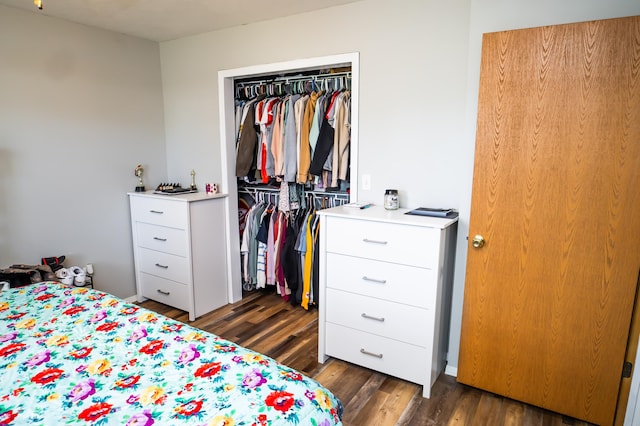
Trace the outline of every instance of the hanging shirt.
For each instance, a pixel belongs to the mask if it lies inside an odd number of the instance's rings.
[[[310,158],[312,158],[314,153],[315,148],[317,143],[320,127],[322,123],[322,118],[326,112],[326,102],[327,96],[324,94],[319,97],[317,101],[311,128],[309,133],[310,153]]]
[[[315,216],[314,212],[308,216],[305,228],[305,242],[304,264],[303,287],[301,305],[305,310],[308,310],[311,297],[311,272],[313,260],[313,243],[312,222]]]
[[[259,151],[260,167],[262,183],[269,183],[269,176],[274,176],[274,163],[273,156],[271,152],[271,143],[273,124],[273,118],[274,106],[279,102],[279,98],[269,98],[264,102],[259,120],[259,125],[261,130],[260,135],[261,146]]]
[[[286,101],[282,100],[274,106],[274,121],[272,130],[271,145],[271,153],[274,162],[273,167],[273,176],[281,176],[282,174],[283,154],[284,156],[283,147],[283,132],[282,134],[283,117],[282,112],[285,106]]]
[[[305,113],[305,109],[309,99],[309,95],[304,95],[295,103],[294,107],[296,128],[296,172],[299,171],[300,165],[300,148],[302,141],[302,130]],[[297,172],[293,182],[296,182],[298,177]]]
[[[335,123],[334,142],[332,164],[332,176],[331,187],[338,187],[338,179],[345,179],[348,171],[350,133],[348,120],[349,116],[350,99],[349,92],[344,92],[341,96],[336,99],[335,114]]]
[[[312,92],[309,97],[305,107],[301,128],[300,135],[299,157],[298,166],[297,183],[306,184],[309,180],[309,168],[311,160],[311,155],[310,132],[315,113],[317,101],[320,94],[319,92]]]
[[[255,122],[255,102],[259,100],[257,99],[252,102],[248,102],[246,105],[246,115],[241,128],[239,131],[240,134],[236,148],[236,177],[242,177],[247,176],[255,162],[255,158],[256,146],[258,142],[258,136],[254,126]]]
[[[285,116],[284,157],[283,174],[285,182],[295,182],[297,175],[297,147],[296,126],[294,104],[300,97],[300,95],[294,93],[290,98],[287,110],[286,109]]]

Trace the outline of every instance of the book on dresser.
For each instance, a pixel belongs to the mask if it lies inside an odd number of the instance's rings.
[[[458,214],[454,209],[450,208],[436,208],[420,207],[409,211],[405,213],[409,215],[414,215],[436,217],[453,217]]]

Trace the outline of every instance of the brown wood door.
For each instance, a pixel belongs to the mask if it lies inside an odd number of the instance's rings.
[[[483,41],[480,92],[467,265],[458,376],[460,382],[594,423],[610,425],[613,421],[640,265],[640,17],[633,17],[485,34]],[[476,234],[484,236],[485,246],[475,249],[471,243]]]

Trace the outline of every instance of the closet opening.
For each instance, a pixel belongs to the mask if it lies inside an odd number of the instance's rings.
[[[297,208],[324,208],[357,201],[359,66],[359,53],[312,58],[220,71],[218,77],[221,146],[222,150],[222,174],[221,191],[229,195],[225,198],[227,246],[228,303],[234,303],[242,298],[244,285],[246,291],[255,289],[256,279],[247,278],[246,261],[241,253],[243,227],[250,204],[260,203],[277,208],[281,199],[288,199],[290,191]],[[349,122],[348,156],[344,157],[313,157],[314,153],[324,151],[313,145],[312,152],[301,155],[313,169],[307,172],[303,166],[299,175],[297,167],[300,163],[300,147],[294,155],[297,159],[295,175],[274,156],[267,168],[265,152],[272,152],[271,148],[261,151],[266,145],[241,144],[240,139],[245,131],[241,126],[245,120],[247,112],[260,114],[264,111],[267,115],[247,119],[246,123],[256,123],[247,133],[258,132],[257,144],[262,143],[262,134],[273,131],[273,113],[278,112],[295,114],[293,100],[307,102],[313,92],[313,105],[329,106],[332,98],[339,98],[343,104],[338,109],[348,106]],[[317,119],[316,132],[320,132],[321,119]],[[258,284],[265,285],[263,276]],[[321,96],[324,103],[316,103]],[[325,166],[320,173],[323,158]]]

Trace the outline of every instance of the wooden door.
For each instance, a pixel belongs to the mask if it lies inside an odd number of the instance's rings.
[[[469,385],[598,424],[612,424],[640,266],[640,17],[624,18],[486,34],[483,41],[478,120],[458,380]],[[476,249],[471,244],[476,233],[484,237],[485,245]]]

